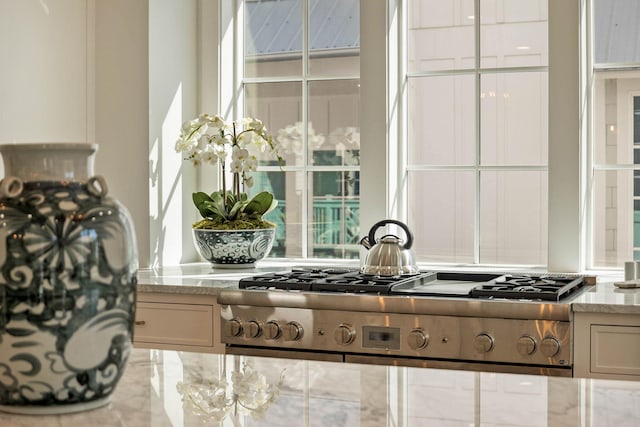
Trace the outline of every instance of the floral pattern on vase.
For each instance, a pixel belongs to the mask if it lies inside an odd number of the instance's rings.
[[[106,182],[100,177],[89,178],[86,183],[61,181],[32,181],[23,183],[17,177],[6,177],[0,185],[3,196],[0,200],[0,410],[19,413],[40,414],[74,412],[104,405],[123,373],[131,348],[136,301],[137,253],[132,222],[126,208],[107,195]]]

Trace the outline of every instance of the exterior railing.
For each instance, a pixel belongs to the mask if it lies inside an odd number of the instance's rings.
[[[331,197],[329,198],[313,198],[313,205],[312,242],[309,257],[348,258],[359,258],[360,227],[359,222],[359,198],[343,198]],[[276,238],[271,255],[276,257],[285,255],[284,250],[287,240],[285,224],[286,224],[286,204],[285,200],[279,200],[278,208],[269,215],[268,219],[277,225]],[[290,236],[298,241],[300,236]]]

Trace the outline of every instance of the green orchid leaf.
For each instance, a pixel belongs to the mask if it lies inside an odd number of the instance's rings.
[[[202,217],[212,219],[217,217],[226,218],[228,217],[222,196],[219,192],[215,192],[209,195],[203,192],[197,192],[192,194],[192,198],[194,203]]]
[[[192,195],[193,203],[197,206],[201,205],[204,201],[211,201],[211,197],[205,193],[203,192],[194,192]]]
[[[204,219],[224,223],[250,221],[250,218],[261,220],[262,215],[272,211],[278,204],[271,193],[265,191],[257,194],[253,197],[249,197],[247,193],[234,194],[231,190],[224,193],[221,191],[216,191],[209,195],[203,192],[198,192],[191,194],[194,204]]]
[[[232,219],[236,219],[238,215],[241,211],[243,207],[245,204],[241,202],[238,202],[230,209],[229,214],[229,218]]]
[[[220,203],[224,203],[224,199],[223,196],[221,192],[215,192],[211,194],[211,200],[215,203],[219,204]]]
[[[227,191],[226,196],[225,194],[226,201],[226,205],[229,206],[234,206],[237,202],[238,201],[236,197],[233,193],[232,191]]]
[[[207,210],[208,214],[205,218],[212,218],[219,217],[224,219],[228,219],[229,215],[223,205],[213,202],[205,202],[204,204]]]
[[[276,208],[278,204],[278,200],[274,199],[273,199],[271,204],[269,207],[262,215],[265,215],[272,211]]]
[[[199,211],[201,215],[205,218],[209,215],[209,210],[206,205],[207,202],[213,202],[210,196],[203,192],[196,192],[192,194],[192,199],[196,207]]]
[[[264,191],[254,196],[246,205],[243,211],[247,214],[262,215],[267,212],[272,206],[274,199],[272,194],[268,192]]]

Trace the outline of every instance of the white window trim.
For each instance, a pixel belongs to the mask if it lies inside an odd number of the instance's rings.
[[[389,148],[397,145],[399,124],[398,110],[388,105],[398,98],[399,88],[389,83],[388,77],[398,77],[397,58],[391,56],[389,46],[396,41],[399,15],[393,12],[397,2],[393,0],[360,0],[360,26],[361,30],[360,47],[360,89],[361,153],[360,188],[360,228],[363,235],[377,222],[386,218],[402,219],[396,197],[398,185],[398,177],[391,172],[391,168],[398,170],[399,162],[401,157],[397,151]]]
[[[577,272],[585,269],[585,231],[587,226],[585,182],[587,153],[582,148],[586,133],[584,125],[589,110],[582,107],[585,96],[585,78],[580,78],[580,65],[584,58],[584,0],[550,1],[548,6],[549,26],[549,158],[548,271]],[[396,149],[403,137],[404,103],[398,99],[402,89],[400,51],[395,47],[403,45],[400,24],[404,2],[400,0],[361,0],[361,71],[360,75],[361,93],[361,165],[361,188],[361,233],[365,233],[375,222],[385,218],[406,219],[406,189],[404,185],[404,153]],[[220,58],[237,58],[230,32],[219,36],[217,77],[219,100],[227,100],[238,83],[228,85],[229,78],[222,69]],[[219,13],[219,28],[229,28],[228,23],[232,17]],[[239,11],[240,0],[234,0],[234,10]],[[201,8],[211,7],[211,2],[201,2]],[[223,102],[219,106],[223,112],[230,107]],[[211,43],[201,42],[201,51]],[[219,8],[222,2],[216,2],[215,8]]]
[[[585,269],[584,237],[587,225],[586,186],[581,185],[586,176],[586,150],[580,149],[585,146],[586,128],[582,125],[587,123],[588,108],[583,108],[583,100],[586,99],[585,80],[580,71],[581,62],[585,60],[584,12],[585,2],[581,0],[548,0],[549,30],[549,191],[548,210],[548,270],[562,272],[579,272]]]

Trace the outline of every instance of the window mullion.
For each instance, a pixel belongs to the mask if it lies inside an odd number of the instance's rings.
[[[592,2],[587,0],[585,10],[585,15],[582,20],[584,27],[585,48],[587,53],[585,60],[585,68],[581,74],[586,79],[587,89],[591,92],[586,95],[588,118],[581,123],[586,139],[585,167],[587,171],[594,171],[594,159],[593,155],[594,151],[593,127],[594,123],[594,108],[593,99],[595,84],[595,73],[593,57],[593,27]],[[585,194],[586,216],[586,222],[589,232],[585,232],[585,244],[581,255],[585,262],[585,268],[594,268],[595,239],[594,238],[594,196],[593,191],[589,190]],[[584,175],[585,185],[587,189],[593,188],[594,172]]]
[[[378,221],[385,218],[389,211],[389,195],[398,189],[389,187],[390,163],[387,156],[389,149],[387,143],[392,133],[388,127],[390,122],[387,108],[388,104],[388,88],[393,84],[386,79],[395,47],[389,45],[389,38],[384,30],[391,25],[387,21],[387,11],[396,7],[394,0],[361,0],[360,43],[361,50],[360,61],[361,74],[360,89],[361,156],[360,189],[360,222],[361,234],[366,232]],[[389,107],[390,111],[397,111],[397,104]],[[389,52],[389,55],[381,54],[381,51]],[[398,98],[391,100],[398,102]]]
[[[481,78],[480,70],[481,60],[481,43],[480,0],[474,0],[474,32],[475,38],[474,49],[475,97],[474,95],[475,105],[475,193],[474,216],[474,226],[473,261],[476,265],[480,263],[480,239],[481,185],[481,172],[480,168],[481,162]]]
[[[575,84],[566,84],[576,81],[576,76],[580,76],[581,44],[579,0],[564,2],[549,1],[548,23],[549,29],[549,122],[548,225],[548,267],[550,271],[578,272],[584,269],[584,263],[581,254],[581,248],[584,223],[582,210],[584,197],[580,183],[580,179],[583,172],[581,165],[581,85],[585,83],[581,80]]]
[[[309,64],[308,9],[308,0],[302,0],[302,89],[302,121],[304,131],[302,137],[303,142],[302,147],[303,152],[302,157],[305,185],[302,186],[302,198],[303,202],[302,209],[302,257],[307,258],[310,254],[309,248],[313,241],[313,222],[309,217],[310,211],[313,212],[313,207],[310,208],[310,203],[313,204],[313,193],[309,188],[312,181],[312,172],[308,170],[309,162],[308,136],[309,130],[308,122],[309,114],[309,97],[308,84]]]

